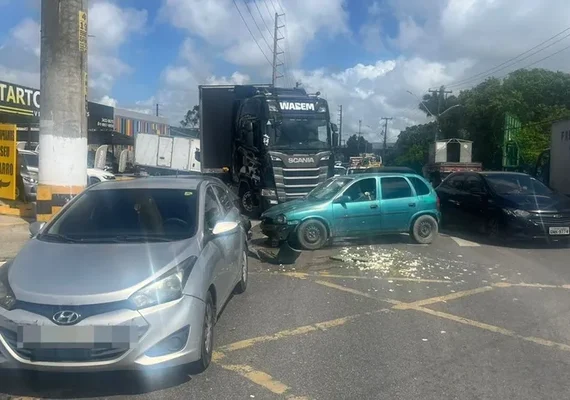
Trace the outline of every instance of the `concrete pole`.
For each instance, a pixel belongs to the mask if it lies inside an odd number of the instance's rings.
[[[41,9],[41,38],[40,81],[41,100],[40,127],[39,184],[37,198],[37,220],[47,221],[71,198],[83,190],[87,180],[87,6],[87,0],[42,0]]]

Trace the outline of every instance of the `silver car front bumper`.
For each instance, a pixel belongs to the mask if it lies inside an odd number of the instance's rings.
[[[137,311],[124,309],[89,316],[73,326],[63,327],[66,331],[63,338],[54,340],[52,335],[49,343],[40,344],[42,349],[50,354],[49,358],[35,356],[37,349],[26,348],[26,343],[19,340],[23,328],[32,326],[40,331],[45,327],[43,331],[61,329],[46,316],[19,309],[8,311],[0,309],[0,368],[11,368],[63,372],[69,372],[146,369],[172,367],[197,361],[200,357],[205,303],[195,297],[184,296],[179,300]],[[92,346],[96,350],[74,349],[74,344],[65,341],[65,337],[73,337],[75,333],[89,331],[91,326],[96,331],[97,327],[111,328],[116,327],[125,327],[133,333],[131,342],[124,347],[118,348],[114,347],[113,340],[106,338],[104,343],[94,336]],[[155,346],[181,330],[188,333],[187,340],[180,350],[156,356],[146,354],[157,348]],[[58,354],[80,351],[82,355],[89,354],[79,360],[70,361]]]

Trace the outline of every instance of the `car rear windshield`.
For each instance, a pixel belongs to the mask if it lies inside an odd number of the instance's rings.
[[[88,190],[81,195],[55,219],[39,237],[38,239],[58,241],[113,241],[118,242],[157,241],[181,240],[195,235],[197,223],[198,190],[164,189],[146,189],[137,189]]]

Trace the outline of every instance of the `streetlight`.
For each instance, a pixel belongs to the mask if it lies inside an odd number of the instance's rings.
[[[437,115],[434,115],[429,109],[425,101],[412,92],[408,90],[406,92],[417,98],[431,116],[435,118],[436,122],[436,129],[434,135],[434,141],[437,141],[437,136],[440,129],[440,117],[449,111],[455,108],[459,107],[463,107],[463,105],[461,104],[457,104],[450,107],[445,110]]]

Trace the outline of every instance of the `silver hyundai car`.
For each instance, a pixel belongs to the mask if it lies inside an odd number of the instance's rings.
[[[246,223],[235,206],[233,194],[218,179],[199,177],[180,178],[149,178],[96,184],[74,198],[46,225],[35,223],[31,225],[32,238],[12,261],[0,268],[0,367],[58,371],[86,371],[169,367],[192,363],[204,370],[211,362],[215,322],[222,307],[233,291],[244,292],[247,285],[248,271]]]

